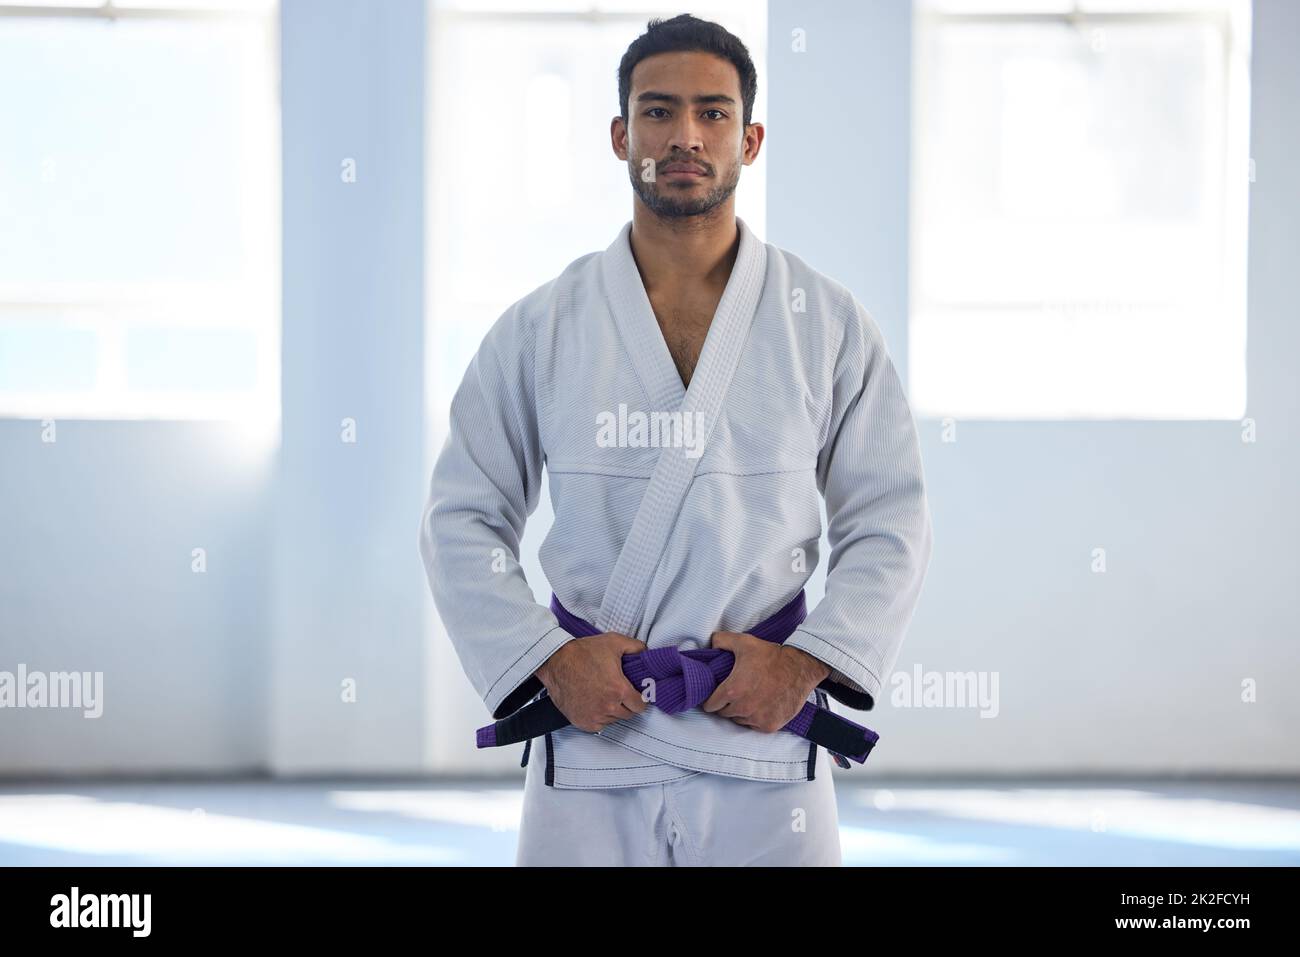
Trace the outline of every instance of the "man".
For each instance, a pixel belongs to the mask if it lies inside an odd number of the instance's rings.
[[[760,241],[733,210],[740,169],[758,156],[765,130],[751,119],[757,79],[745,46],[720,26],[684,15],[651,23],[624,55],[619,72],[620,115],[611,124],[612,150],[629,167],[634,216],[604,253],[587,254],[506,311],[489,331],[452,401],[450,433],[434,469],[419,539],[433,596],[465,670],[494,717],[505,718],[538,696],[550,699],[570,724],[546,734],[526,773],[518,864],[840,864],[834,784],[815,742],[785,728],[808,705],[824,710],[827,696],[869,710],[898,653],[929,566],[932,534],[914,422],[880,331],[849,291],[786,251]],[[656,704],[654,679],[634,686],[623,668],[645,651],[676,648],[667,655],[682,663],[704,647],[730,652],[735,663],[700,705],[673,714]],[[539,552],[555,594],[551,608],[537,603],[519,565],[519,542],[539,492],[544,463],[556,519]],[[824,599],[803,619],[801,590],[817,564],[821,531],[819,494],[825,496],[832,549]],[[752,634],[790,612],[798,615],[777,639]]]

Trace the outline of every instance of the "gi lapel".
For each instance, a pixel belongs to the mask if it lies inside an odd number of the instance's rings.
[[[684,390],[643,285],[630,245],[630,221],[602,256],[601,271],[611,311],[653,410],[690,412],[702,442],[707,444],[740,358],[758,304],[766,273],[766,247],[738,217],[739,245],[732,271],[709,329],[688,388]],[[669,445],[661,451],[607,586],[595,623],[600,629],[637,637],[650,585],[702,456],[688,455],[686,447]]]

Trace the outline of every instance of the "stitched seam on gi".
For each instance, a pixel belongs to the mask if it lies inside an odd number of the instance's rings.
[[[587,785],[583,784],[566,784],[557,790],[584,789],[600,790],[623,789],[633,787],[645,787],[670,783],[705,772],[694,772],[674,778],[661,779],[633,784],[612,785],[606,784]],[[755,780],[766,780],[764,779],[751,779]]]
[[[881,679],[872,668],[844,649],[802,628],[797,628],[795,633],[802,633],[807,635],[824,644],[860,666],[872,677],[879,683]]]
[[[567,461],[557,462],[548,461],[547,467],[552,474],[576,474],[585,475],[596,474],[649,481],[653,471],[638,467],[625,467],[604,463],[588,463]]]
[[[662,766],[661,764],[653,764],[629,766],[595,767],[565,766],[556,764],[556,768],[579,771],[612,771],[635,770],[650,768],[656,768]]]
[[[723,469],[711,469],[698,471],[696,477],[703,475],[724,475],[738,477],[748,477],[769,475],[796,474],[810,471],[815,472],[817,464],[781,469],[769,469],[758,471],[738,471]]]
[[[506,678],[518,663],[526,657],[549,635],[553,632],[560,629],[559,624],[549,629],[513,661],[498,678],[493,683],[489,688],[485,696],[489,700],[492,696],[492,691],[502,680]]]
[[[547,467],[552,474],[603,475],[649,481],[653,473],[643,469],[623,468],[606,463],[548,462]],[[697,470],[696,477],[703,475],[724,475],[742,477],[789,474],[796,474],[810,471],[815,472],[818,464],[813,461],[802,465],[774,469],[757,465],[753,469],[701,468]]]
[[[661,781],[646,781],[642,784],[565,784],[563,789],[590,789],[590,791],[600,791],[604,788],[638,788],[643,787],[647,784],[668,784],[700,774],[712,774],[721,775],[725,778],[738,778],[748,781],[756,781],[760,784],[807,784],[802,778],[757,778],[750,774],[739,774],[735,771],[693,771],[687,775],[683,775],[679,778],[667,778]]]
[[[757,763],[763,763],[783,765],[797,765],[806,764],[806,758],[789,761],[784,761],[773,759],[754,758],[746,756],[714,751],[708,751],[679,744],[662,739],[643,731],[625,727],[625,733],[639,735],[680,749],[697,753],[730,758],[738,760],[751,761]],[[616,743],[622,743],[613,738],[609,738]]]

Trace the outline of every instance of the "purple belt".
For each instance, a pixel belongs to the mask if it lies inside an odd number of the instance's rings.
[[[622,671],[635,688],[643,688],[645,679],[653,679],[654,705],[671,715],[701,705],[730,673],[734,664],[733,652],[714,648],[680,650],[670,646],[622,656]],[[843,767],[849,767],[843,756],[862,764],[878,740],[877,733],[813,703],[809,701],[782,729],[826,748]],[[570,724],[548,695],[477,731],[477,748],[497,747],[515,743],[557,730]],[[749,631],[753,636],[780,644],[786,640],[807,616],[803,589],[788,604]],[[578,638],[601,634],[599,628],[567,611],[553,593],[550,606],[563,630]]]

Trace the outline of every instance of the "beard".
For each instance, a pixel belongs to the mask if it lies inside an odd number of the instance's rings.
[[[726,201],[736,189],[740,173],[739,163],[729,169],[727,174],[702,195],[677,195],[672,187],[661,188],[658,167],[666,165],[670,160],[656,166],[656,181],[646,182],[642,180],[639,171],[641,164],[640,158],[629,158],[628,167],[630,181],[635,193],[652,212],[661,217],[674,219],[706,215]],[[708,171],[716,177],[716,166]]]

